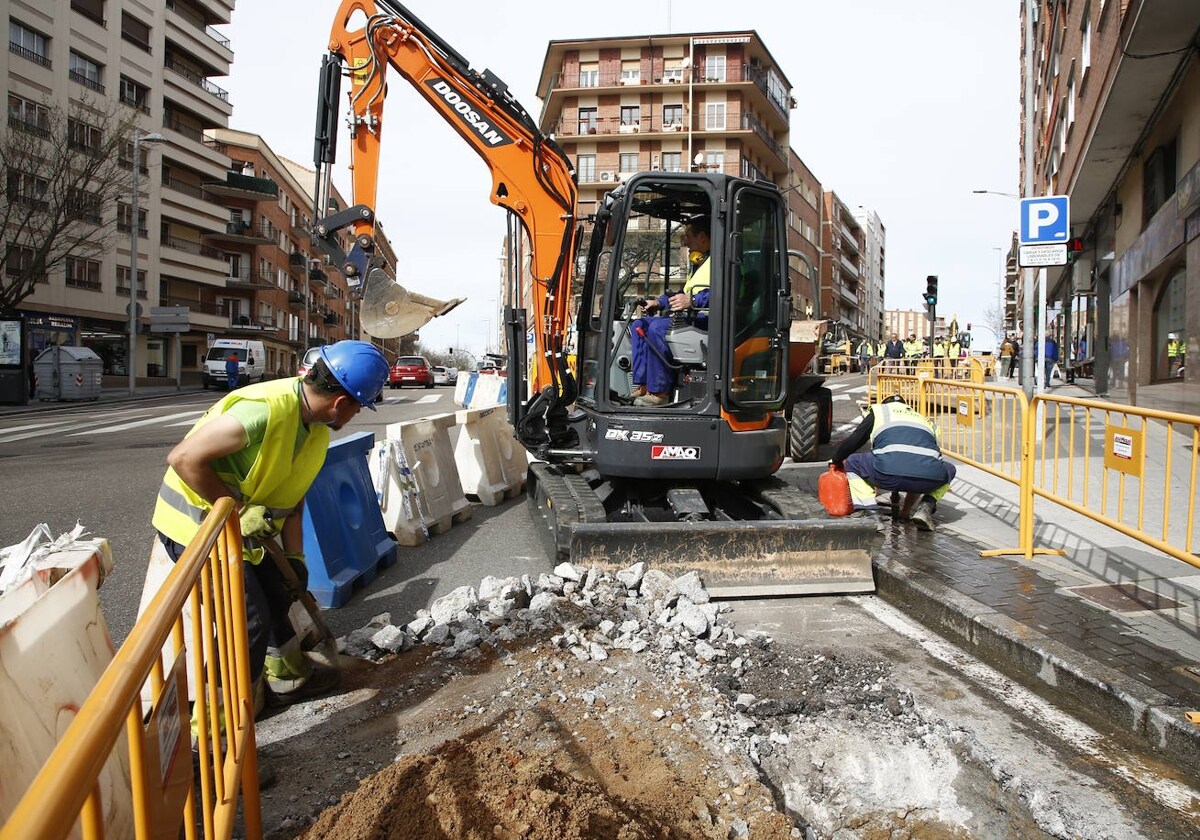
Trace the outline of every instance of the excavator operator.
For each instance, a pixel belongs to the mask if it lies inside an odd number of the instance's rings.
[[[632,361],[632,381],[634,388],[629,395],[636,406],[662,406],[670,401],[669,391],[675,378],[665,337],[676,316],[685,317],[688,310],[706,310],[709,305],[710,285],[710,222],[708,216],[698,216],[686,221],[682,239],[689,252],[690,275],[681,293],[665,294],[645,303],[643,312],[650,316],[662,309],[664,317],[644,317],[634,321],[630,338]],[[707,329],[707,311],[697,311],[691,320],[699,329]]]

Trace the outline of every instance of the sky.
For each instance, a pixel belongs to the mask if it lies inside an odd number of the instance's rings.
[[[921,309],[926,275],[939,275],[939,313],[977,324],[998,303],[1003,251],[1019,217],[1016,199],[972,192],[976,190],[1019,193],[1020,5],[1014,0],[769,0],[608,0],[602,4],[409,0],[407,7],[472,64],[500,76],[535,119],[542,109],[534,93],[549,40],[755,29],[789,80],[798,105],[791,113],[791,145],[821,182],[853,209],[861,206],[877,213],[886,229],[885,306],[895,309]],[[396,73],[391,73],[384,117],[384,143],[377,213],[398,255],[398,281],[411,290],[440,298],[467,297],[465,304],[420,329],[422,345],[435,351],[458,346],[481,354],[494,330],[506,212],[489,202],[490,176],[483,162]],[[276,153],[311,167],[317,72],[337,6],[336,0],[238,0],[230,25],[221,27],[236,54],[229,78],[213,80],[230,91],[233,128],[261,135]],[[349,200],[349,145],[341,143],[334,181]],[[993,346],[990,332],[975,328],[976,347]]]

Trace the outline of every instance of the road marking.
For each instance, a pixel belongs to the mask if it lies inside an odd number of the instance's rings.
[[[64,426],[60,423],[54,428],[44,428],[38,431],[28,432],[3,439],[0,443],[11,443],[23,440],[54,434],[72,432],[82,429],[88,429],[107,422],[105,419],[94,419],[87,422]]]
[[[439,401],[441,398],[441,394],[435,394],[433,395],[429,395],[423,396],[415,401],[417,405],[434,403]]]
[[[185,417],[193,417],[203,414],[203,411],[196,410],[138,420],[104,428],[84,431],[74,433],[68,436],[78,436],[86,434],[106,434],[156,424],[163,424],[167,421],[174,420]]]
[[[0,430],[0,436],[30,429],[43,429],[51,426],[62,425],[70,421],[55,421],[50,423],[37,423],[11,427],[6,429]]]
[[[1164,806],[1191,816],[1197,816],[1200,793],[1184,784],[1162,777],[1135,756],[1116,747],[1111,740],[1089,726],[1055,707],[1032,692],[948,642],[910,621],[904,614],[875,598],[864,598],[858,601],[859,606],[889,628],[916,643],[929,654],[964,675],[1020,714],[1037,721],[1067,744],[1088,756],[1090,760],[1145,791]]]

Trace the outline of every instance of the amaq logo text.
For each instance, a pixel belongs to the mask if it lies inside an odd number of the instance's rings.
[[[424,83],[433,91],[450,107],[463,123],[471,129],[489,146],[494,148],[513,143],[512,139],[491,125],[462,95],[443,79],[431,79]]]
[[[699,460],[701,451],[700,447],[692,446],[666,445],[655,445],[651,447],[651,458],[657,460]]]

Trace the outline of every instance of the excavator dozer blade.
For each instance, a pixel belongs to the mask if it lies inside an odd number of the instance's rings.
[[[363,331],[376,338],[395,338],[411,334],[434,318],[444,315],[464,301],[463,297],[444,301],[411,292],[393,280],[381,268],[374,268],[368,272],[364,285],[360,321]]]
[[[709,592],[716,597],[753,597],[814,594],[854,594],[875,592],[871,559],[872,545],[877,535],[874,524],[859,521],[799,520],[732,521],[648,523],[574,522],[569,525],[569,561],[584,567],[595,565],[614,572],[640,561],[673,576],[698,569]]]

